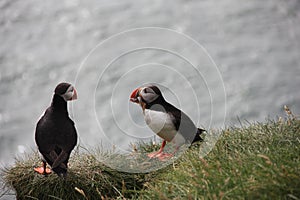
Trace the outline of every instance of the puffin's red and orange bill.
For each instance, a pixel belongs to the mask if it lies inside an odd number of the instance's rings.
[[[130,97],[130,101],[137,103],[138,102],[137,97],[139,93],[140,88],[135,89],[131,94]]]
[[[51,169],[46,167],[45,171],[44,168],[45,167],[37,167],[33,169],[35,170],[34,171],[40,174],[50,174],[51,173]]]

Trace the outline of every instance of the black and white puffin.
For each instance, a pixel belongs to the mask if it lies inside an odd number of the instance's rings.
[[[198,141],[202,141],[202,138],[200,136],[205,130],[196,127],[190,118],[183,112],[177,108],[166,101],[163,96],[160,90],[157,86],[151,85],[152,86],[138,88],[133,91],[130,96],[130,101],[139,104],[142,108],[146,124],[148,125],[150,129],[163,139],[162,145],[159,151],[148,154],[148,157],[153,158],[158,158],[161,160],[173,156],[173,154],[164,153],[163,150],[167,142],[173,142],[176,148],[175,153],[179,147],[183,144],[190,144]]]
[[[44,114],[38,122],[36,127],[35,136],[35,140],[39,151],[43,157],[43,166],[41,167],[34,168],[35,171],[41,174],[45,175],[52,172],[49,168],[46,168],[46,162],[50,165],[53,171],[60,176],[66,177],[68,165],[67,166],[70,155],[77,142],[77,134],[76,129],[73,121],[69,117],[67,107],[67,101],[71,101],[77,99],[77,93],[75,89],[71,84],[67,83],[61,83],[56,86],[53,97],[51,105],[47,109]]]

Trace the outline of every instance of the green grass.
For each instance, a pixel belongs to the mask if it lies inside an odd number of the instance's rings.
[[[178,160],[174,159],[169,166],[154,172],[146,173],[130,173],[120,172],[102,164],[97,160],[99,152],[85,153],[75,153],[70,160],[69,176],[65,179],[60,178],[54,174],[44,177],[33,172],[33,166],[39,165],[40,161],[37,154],[33,153],[22,159],[17,159],[14,167],[3,169],[2,173],[5,184],[15,190],[19,199],[121,199],[125,198],[130,199],[300,199],[300,121],[294,117],[289,116],[288,120],[269,121],[262,123],[248,123],[239,128],[234,127],[219,131],[211,131],[206,137],[204,142],[193,146],[181,156]],[[130,155],[102,154],[107,158],[120,161],[123,165]],[[146,151],[152,151],[154,147],[148,144],[137,144],[137,152]],[[212,147],[213,147],[207,156],[202,156]],[[216,136],[222,134],[218,140]],[[216,140],[216,145],[212,146]]]
[[[199,158],[199,147],[194,147],[184,154],[180,159],[171,169],[163,171],[152,181],[147,184],[147,188],[143,192],[140,198],[147,199],[179,199],[183,198],[194,199],[300,199],[300,123],[297,119],[283,123],[270,121],[264,124],[259,123],[251,124],[247,127],[239,128],[233,128],[222,131],[222,136],[218,141],[216,145],[209,155],[204,158]]]

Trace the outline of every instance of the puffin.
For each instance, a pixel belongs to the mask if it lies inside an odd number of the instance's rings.
[[[70,119],[67,108],[67,101],[77,100],[77,92],[74,87],[74,86],[68,83],[62,82],[57,85],[55,89],[51,104],[46,110],[44,114],[37,123],[35,133],[35,141],[37,145],[38,149],[42,156],[43,166],[34,168],[34,170],[40,174],[46,175],[52,172],[50,169],[45,166],[47,162],[51,167],[52,171],[56,173],[59,177],[66,177],[67,174],[68,162],[70,155],[77,143],[77,132],[73,121]]]
[[[197,128],[191,119],[182,111],[166,101],[158,87],[154,85],[144,87],[140,87],[136,89],[131,93],[130,97],[130,101],[138,104],[141,106],[144,116],[145,121],[149,128],[160,137],[163,139],[162,145],[158,151],[148,154],[148,158],[157,158],[161,160],[172,157],[176,152],[181,145],[186,144],[191,144],[199,141],[203,141],[200,135],[206,130]],[[167,142],[172,142],[175,146],[175,152],[171,154],[163,152],[163,150]]]

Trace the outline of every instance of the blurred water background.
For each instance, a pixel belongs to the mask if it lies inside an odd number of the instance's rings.
[[[76,82],[79,98],[70,107],[70,114],[74,119],[82,145],[93,146],[101,144],[103,134],[112,144],[126,146],[133,141],[128,134],[123,137],[117,133],[115,128],[110,128],[110,124],[118,124],[119,128],[126,127],[128,132],[136,130],[128,122],[128,116],[145,130],[140,109],[136,105],[128,104],[128,97],[131,91],[144,82],[160,81],[163,91],[171,102],[177,105],[173,92],[182,100],[182,107],[200,127],[219,128],[239,124],[238,116],[241,120],[262,121],[269,117],[284,116],[283,105],[289,105],[294,113],[300,113],[300,1],[296,0],[257,0],[242,2],[235,0],[215,1],[180,0],[98,1],[62,0],[45,1],[31,0],[27,1],[15,0],[0,0],[0,162],[1,166],[12,164],[15,156],[36,148],[34,141],[34,133],[36,122],[50,103],[56,84],[61,81]],[[115,68],[104,77],[104,84],[98,85],[99,75],[105,68],[95,59],[90,59],[88,64],[95,67],[80,67],[83,60],[96,45],[113,35],[131,29],[141,27],[161,27],[171,29],[186,34],[202,45],[208,52],[218,67],[219,73],[212,73],[205,78],[210,84],[209,89],[213,94],[214,102],[213,121],[209,115],[212,111],[207,91],[200,95],[204,81],[200,80],[201,87],[191,80],[191,84],[200,100],[189,101],[193,96],[185,85],[179,79],[178,73],[169,73],[163,65],[149,63],[148,68],[140,68],[124,77],[124,82],[117,84],[121,76],[133,70],[133,66],[141,65],[145,62],[160,63],[169,66],[176,66],[180,74],[188,73],[193,78],[193,70],[185,70],[183,65],[181,69],[177,65],[184,64],[172,56],[150,50],[136,55],[131,55],[115,64]],[[121,48],[137,43],[132,39],[115,41],[98,51],[98,59],[102,60],[115,54]],[[184,45],[176,45],[178,41],[174,38],[169,40],[175,50],[181,51]],[[111,112],[108,105],[115,106],[115,122],[111,117]],[[141,138],[151,137],[152,132],[139,132]],[[94,96],[87,96],[86,91],[94,91]],[[100,117],[97,122],[90,119],[96,116]],[[98,123],[106,124],[99,130]],[[201,71],[201,58],[197,66]],[[168,40],[168,36],[163,36],[161,40]],[[157,40],[145,34],[148,39]],[[126,109],[121,110],[123,102]],[[110,96],[114,88],[114,97]],[[90,103],[88,99],[96,99]],[[172,88],[173,93],[167,89]],[[198,101],[199,106],[194,107]]]

